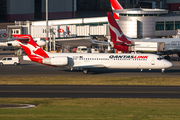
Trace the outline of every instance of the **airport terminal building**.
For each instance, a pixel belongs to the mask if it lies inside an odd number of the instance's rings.
[[[147,9],[136,8],[132,9],[129,9],[117,10],[113,12],[119,13],[119,22],[118,20],[119,25],[123,31],[126,35],[132,38],[137,38],[156,37],[165,37],[172,36],[177,34],[177,30],[180,29],[180,13],[179,11],[173,12],[169,12],[168,10],[162,9]]]
[[[77,37],[88,36],[88,34],[100,36],[109,36],[108,22],[105,11],[111,11],[110,0],[93,0],[89,1],[85,0],[49,0],[49,19],[58,19],[56,20],[49,20],[49,25],[54,32],[56,38]],[[113,11],[119,14],[119,19],[118,23],[125,35],[132,38],[161,37],[169,37],[173,36],[177,34],[177,30],[180,29],[180,11],[169,11],[165,9],[154,9],[132,8],[135,7],[139,7],[138,5],[144,7],[155,8],[156,6],[159,8],[165,8],[167,3],[169,8],[177,8],[172,10],[178,10],[177,4],[177,0],[148,0],[118,0],[124,8],[131,8],[115,11]],[[0,9],[1,11],[0,16],[6,16],[8,21],[18,20],[26,20],[24,21],[15,21],[15,25],[9,25],[7,28],[8,37],[11,37],[12,34],[30,34],[34,37],[38,37],[43,38],[46,36],[46,24],[45,20],[41,21],[39,20],[45,19],[45,0],[17,0],[22,4],[20,4],[14,0],[0,0]],[[104,17],[96,16],[98,17],[91,17],[88,10],[95,11],[104,11]],[[85,17],[77,17],[77,12],[81,11],[85,12],[84,13]],[[2,12],[6,7],[7,11]],[[24,6],[25,3],[29,6]]]
[[[168,10],[160,9],[147,9],[135,8],[133,9],[126,9],[115,11],[113,12],[119,13],[119,20],[117,21],[122,30],[126,36],[133,38],[145,38],[150,37],[154,38],[161,37],[171,37],[177,34],[177,30],[180,29],[180,13],[178,12],[171,12],[170,14]],[[89,32],[91,35],[98,36],[110,36],[107,17],[106,16],[104,17],[82,18],[67,19],[59,20],[49,20],[49,25],[54,32],[56,38],[77,37],[84,37],[82,36],[88,37]],[[13,25],[8,26],[7,30],[8,32],[8,36],[11,37],[11,34],[30,34],[34,37],[43,38],[46,36],[46,22],[44,21],[16,21],[15,23],[16,25],[11,26]]]

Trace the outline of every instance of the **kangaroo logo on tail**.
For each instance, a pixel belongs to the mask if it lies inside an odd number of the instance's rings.
[[[111,38],[111,40],[114,44],[114,48],[120,51],[127,52],[129,52],[129,44],[132,42],[128,40],[121,30],[119,26],[113,16],[111,12],[107,12],[108,21],[109,23],[109,27]]]
[[[118,42],[128,45],[132,42],[128,40],[121,30],[119,26],[115,20],[111,12],[107,12],[108,19],[110,32],[111,36],[111,41],[114,43]]]
[[[32,35],[23,35],[15,34],[12,36],[16,37],[18,42],[27,55],[31,61],[42,63],[43,58],[47,58],[49,57],[47,53],[42,49],[38,46],[31,36]]]

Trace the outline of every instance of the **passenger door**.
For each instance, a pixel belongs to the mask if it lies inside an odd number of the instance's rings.
[[[155,61],[153,57],[151,60],[151,65],[155,65]]]

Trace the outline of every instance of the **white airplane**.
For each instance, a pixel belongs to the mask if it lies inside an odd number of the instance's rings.
[[[89,69],[101,68],[118,69],[141,69],[141,71],[144,69],[150,69],[148,70],[155,69],[161,69],[162,73],[164,72],[166,68],[172,67],[172,63],[162,58],[161,56],[153,54],[137,54],[131,53],[126,54],[108,53],[50,53],[45,51],[38,46],[30,35],[21,35],[17,34],[19,35],[13,35],[27,55],[22,57],[24,58],[22,59],[40,63],[46,65],[58,67],[66,67],[71,69],[71,70],[75,69],[79,69],[83,70],[83,73],[88,73]],[[119,34],[120,31],[116,31],[115,34]],[[111,16],[109,20],[112,18]]]

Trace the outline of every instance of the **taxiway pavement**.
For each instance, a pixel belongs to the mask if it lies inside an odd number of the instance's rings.
[[[17,97],[36,98],[180,98],[180,86],[105,86],[97,85],[99,86],[92,85],[88,86],[88,85],[42,85],[22,85],[24,86],[18,85],[1,85],[0,88],[0,97]]]

